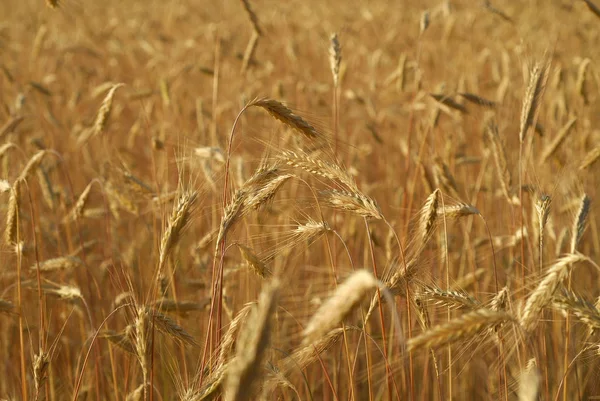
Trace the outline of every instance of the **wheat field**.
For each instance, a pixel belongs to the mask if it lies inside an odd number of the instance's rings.
[[[469,0],[284,2],[269,0],[144,0],[26,0],[0,3],[0,379],[0,400],[352,400],[600,400],[600,235],[597,194],[600,183],[600,4],[590,0],[473,1]]]

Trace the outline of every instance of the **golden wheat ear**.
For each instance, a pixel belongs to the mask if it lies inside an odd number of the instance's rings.
[[[303,332],[303,344],[309,344],[316,341],[322,336],[329,332],[342,322],[360,303],[364,299],[378,287],[378,282],[373,275],[365,270],[358,270],[341,284],[338,287],[335,292],[318,310],[310,320]]]
[[[265,371],[262,365],[270,342],[272,331],[272,321],[277,301],[280,283],[275,279],[265,285],[258,301],[258,306],[251,311],[239,335],[236,356],[229,364],[224,388],[225,400],[230,401],[242,401],[254,399],[254,395],[260,387],[260,383],[263,379]]]
[[[527,132],[534,124],[536,115],[539,107],[541,103],[541,99],[545,90],[549,75],[550,65],[549,57],[535,64],[530,71],[529,81],[523,101],[521,113],[519,137],[520,142],[523,143]]]
[[[462,315],[459,317],[448,322],[432,328],[421,334],[408,340],[407,345],[408,351],[412,351],[422,348],[435,348],[455,343],[458,341],[471,339],[475,336],[483,333],[486,329],[496,327],[507,322],[515,320],[510,314],[502,311],[493,311],[483,308]]]

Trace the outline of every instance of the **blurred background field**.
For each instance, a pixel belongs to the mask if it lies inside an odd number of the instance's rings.
[[[597,199],[600,147],[600,71],[598,67],[600,10],[592,1],[303,1],[153,1],[24,0],[0,4],[0,225],[4,233],[0,247],[0,400],[114,399],[449,400],[582,400],[600,396],[598,257],[600,253]],[[332,303],[355,277],[364,278],[344,303]],[[320,318],[329,331],[311,337],[307,328]],[[363,268],[373,276],[355,275]]]

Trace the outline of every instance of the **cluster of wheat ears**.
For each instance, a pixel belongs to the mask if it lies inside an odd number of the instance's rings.
[[[10,21],[0,25],[0,208],[3,235],[0,250],[0,400],[369,400],[600,400],[600,238],[595,203],[600,153],[600,71],[596,64],[600,9],[590,0],[503,5],[465,1],[410,2],[395,16],[385,4],[357,3],[352,12],[340,3],[320,9],[314,1],[293,6],[276,2],[233,1],[215,5],[197,1],[104,2],[26,0],[20,6],[0,5]],[[578,28],[552,18],[576,19]]]

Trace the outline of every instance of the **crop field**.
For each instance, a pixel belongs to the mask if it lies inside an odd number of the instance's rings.
[[[151,0],[4,0],[0,6],[0,400],[165,400],[310,400],[314,401],[435,400],[600,400],[600,0],[403,0],[399,1]]]

